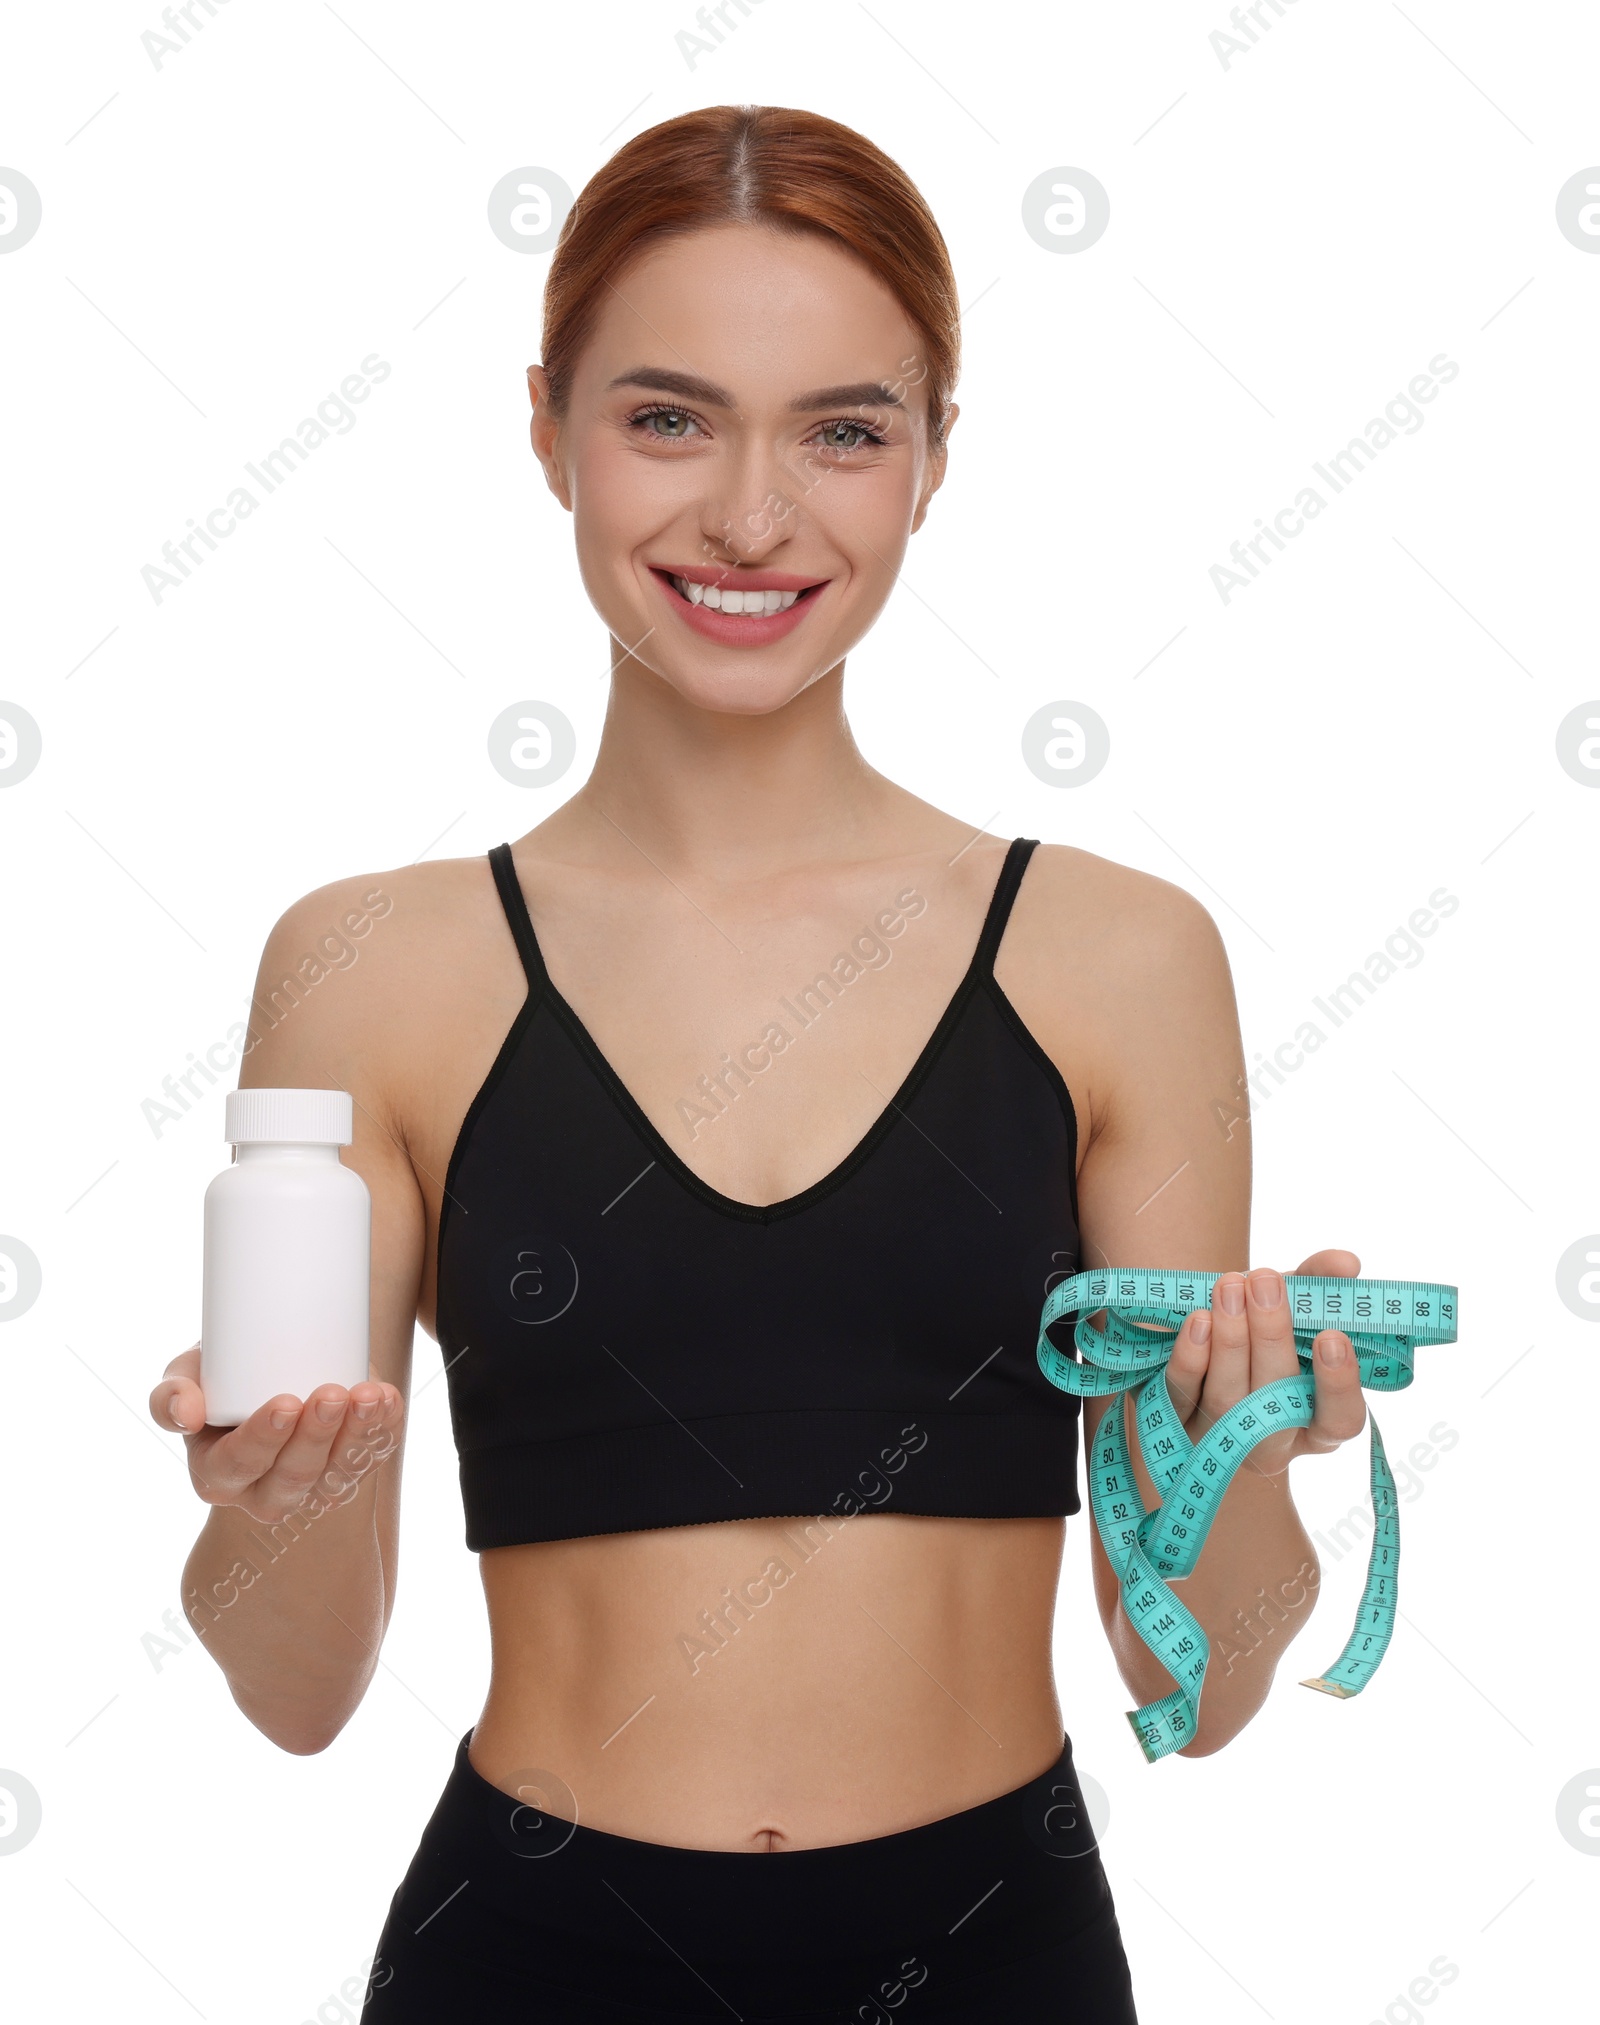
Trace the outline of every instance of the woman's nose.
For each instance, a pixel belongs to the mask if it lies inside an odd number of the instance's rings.
[[[792,535],[798,527],[805,486],[804,473],[794,468],[776,446],[751,440],[726,462],[705,467],[708,483],[701,509],[701,533],[708,542],[725,547],[731,558],[742,563],[755,563]]]
[[[761,495],[747,495],[738,503],[726,500],[708,501],[701,515],[700,527],[708,553],[713,549],[726,552],[731,561],[746,564],[758,562],[792,536],[799,522],[796,501],[784,491],[774,486]]]

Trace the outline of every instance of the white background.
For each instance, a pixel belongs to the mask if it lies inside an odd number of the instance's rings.
[[[5,1988],[21,2015],[275,2025],[337,2019],[488,1680],[484,1608],[462,1524],[437,1348],[419,1340],[397,1613],[366,1703],[326,1754],[288,1757],[247,1725],[200,1647],[155,1646],[203,1512],[144,1398],[169,1357],[198,1336],[202,1188],[223,1163],[223,1088],[156,1132],[142,1106],[242,1016],[267,928],[308,888],[521,835],[584,779],[605,699],[606,642],[527,444],[525,383],[548,256],[509,251],[486,226],[488,190],[518,166],[554,169],[575,191],[623,139],[692,105],[749,100],[810,107],[857,125],[914,175],[948,238],[968,316],[950,477],[846,686],[856,736],[874,764],[977,826],[1078,844],[1184,884],[1214,912],[1232,958],[1249,1060],[1273,1050],[1441,884],[1460,907],[1323,1049],[1257,1101],[1254,1260],[1288,1268],[1319,1245],[1351,1246],[1368,1272],[1459,1284],[1464,1329],[1376,1412],[1397,1465],[1421,1442],[1433,1467],[1404,1473],[1402,1622],[1381,1676],[1346,1705],[1294,1685],[1337,1655],[1358,1598],[1365,1548],[1323,1552],[1327,1598],[1260,1717],[1220,1756],[1144,1764],[1091,1602],[1088,1512],[1072,1523],[1055,1650],[1077,1760],[1110,1797],[1103,1846],[1147,2025],[1569,2016],[1600,1865],[1557,1833],[1557,1793],[1600,1759],[1592,1576],[1593,1324],[1557,1297],[1556,1260],[1600,1226],[1593,1169],[1594,793],[1557,765],[1557,725],[1600,692],[1594,649],[1597,259],[1556,230],[1557,189],[1600,158],[1600,17],[1587,7],[1298,0],[1225,65],[1210,42],[1225,9],[765,0],[692,69],[676,44],[688,3],[570,7],[229,0],[157,68],[140,41],[157,9],[81,3],[8,17],[0,159],[43,193],[42,229],[1,264],[6,655],[0,693],[42,726],[42,763],[1,796],[7,975],[0,1227],[42,1260],[42,1296],[0,1333],[5,1643],[0,1762],[43,1796],[40,1832],[3,1862]],[[155,602],[140,573],[373,351],[392,375],[191,578]],[[1281,556],[1225,604],[1210,570],[1442,351],[1460,374]],[[487,763],[489,722],[522,699],[556,703],[578,728],[578,761],[554,787],[515,788]],[[1022,763],[1021,725],[1053,701],[1087,703],[1111,728],[1111,761],[1092,783],[1045,785]],[[1111,193],[1110,230],[1067,257],[1024,232],[1021,192],[1058,166],[1089,169]],[[1323,1537],[1365,1499],[1366,1443],[1295,1467],[1296,1502]],[[1420,2003],[1405,1994],[1441,1955],[1459,1972]]]

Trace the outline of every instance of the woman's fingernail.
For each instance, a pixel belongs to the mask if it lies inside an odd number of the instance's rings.
[[[1270,1270],[1263,1270],[1251,1275],[1251,1282],[1258,1305],[1265,1309],[1272,1309],[1279,1305],[1283,1298],[1283,1282],[1280,1275]]]
[[[271,1414],[270,1423],[274,1430],[281,1431],[287,1428],[296,1417],[292,1411],[284,1409],[278,1409]]]
[[[1323,1362],[1328,1365],[1335,1366],[1343,1362],[1347,1353],[1347,1344],[1345,1338],[1337,1332],[1326,1332],[1318,1338],[1318,1345]]]
[[[1245,1292],[1243,1279],[1239,1277],[1230,1277],[1219,1282],[1219,1294],[1223,1311],[1231,1316],[1243,1315],[1245,1307]]]
[[[172,1401],[169,1407],[170,1416],[175,1426],[181,1431],[187,1432],[179,1413],[176,1401]]]
[[[378,1410],[380,1402],[369,1401],[355,1402],[354,1409],[355,1418],[361,1422],[369,1421]]]
[[[343,1417],[344,1408],[340,1401],[323,1398],[317,1402],[317,1418],[325,1424],[332,1424]]]
[[[1193,1311],[1190,1320],[1190,1331],[1192,1339],[1202,1347],[1208,1342],[1211,1331],[1211,1318],[1209,1312],[1203,1309]]]

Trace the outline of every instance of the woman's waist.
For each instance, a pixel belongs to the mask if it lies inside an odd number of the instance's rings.
[[[482,1724],[465,1738],[396,1904],[414,1930],[457,1899],[494,1945],[510,1932],[540,1970],[585,1949],[659,1973],[662,1935],[725,1995],[749,1995],[740,1979],[753,1971],[770,2002],[776,1961],[792,2016],[832,2014],[846,1985],[877,1991],[891,1972],[917,1988],[932,1968],[948,2001],[963,1979],[1040,1949],[1106,1946],[1115,1937],[1114,1914],[1068,1738],[1058,1734],[1046,1743],[1039,1769],[1013,1761],[1001,1789],[965,1805],[938,1796],[904,1821],[834,1825],[834,1833],[778,1847],[701,1834],[681,1813],[657,1832],[652,1821],[595,1826],[560,1776],[544,1765],[519,1766],[515,1795],[484,1778],[474,1760],[486,1736]]]
[[[469,1760],[475,1775],[513,1808],[519,1801],[562,1825],[581,1825],[604,1835],[681,1849],[757,1854],[824,1848],[893,1836],[977,1808],[1042,1776],[1061,1756],[1066,1736],[1049,1677],[1010,1689],[1003,1708],[985,1703],[987,1721],[953,1703],[942,1710],[914,1693],[893,1693],[880,1700],[819,1690],[803,1710],[754,1698],[705,1712],[701,1721],[647,1698],[597,1744],[591,1722],[572,1711],[510,1704],[497,1683],[470,1737]]]
[[[534,1766],[558,1777],[573,1796],[577,1819],[645,1840],[713,1848],[794,1848],[887,1833],[980,1802],[1041,1771],[1060,1750],[1062,1729],[1050,1666],[1050,1633],[1062,1533],[1060,1520],[945,1520],[881,1514],[855,1522],[848,1535],[805,1534],[802,1521],[749,1521],[495,1551],[483,1560],[493,1639],[493,1686],[473,1741],[472,1764],[511,1792],[513,1775]]]

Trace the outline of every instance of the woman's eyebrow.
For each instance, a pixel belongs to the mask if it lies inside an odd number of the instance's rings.
[[[738,406],[730,392],[696,375],[650,366],[637,366],[616,377],[608,385],[607,391],[623,386],[634,386],[698,401],[703,404],[733,410]],[[805,412],[828,407],[859,406],[902,406],[900,396],[880,381],[862,381],[814,390],[794,398],[787,404],[790,412]]]
[[[806,411],[827,407],[862,406],[901,406],[900,396],[882,382],[866,381],[819,389],[796,398],[788,404],[791,411]]]
[[[662,368],[638,366],[619,375],[608,384],[606,391],[629,385],[697,400],[703,404],[733,409],[736,405],[732,395],[718,386],[698,376]]]

